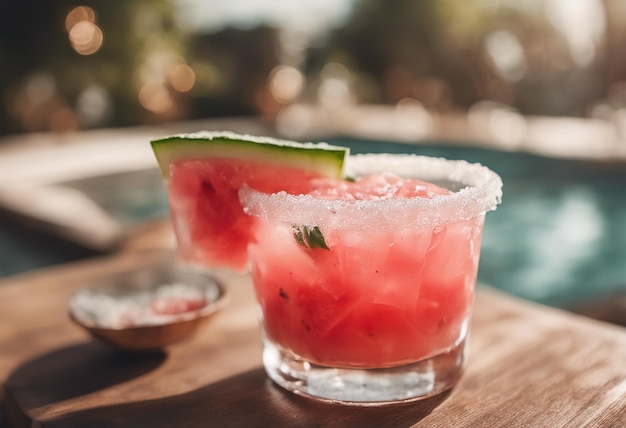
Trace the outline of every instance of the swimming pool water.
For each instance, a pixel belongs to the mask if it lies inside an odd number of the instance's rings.
[[[415,145],[343,138],[333,138],[328,143],[350,146],[352,153],[413,153],[482,163],[500,174],[504,183],[503,203],[495,211],[488,214],[484,233],[479,272],[479,282],[524,298],[557,307],[567,307],[578,302],[606,298],[616,293],[626,293],[626,163],[604,163],[548,158],[527,154],[432,142]],[[39,232],[0,217],[0,277],[61,263],[94,256],[98,253],[58,239],[51,234],[43,239]],[[141,184],[141,198],[117,192],[111,197],[102,197],[100,186],[89,186],[89,194],[120,221],[135,223],[168,215],[166,194],[155,163],[155,173],[127,179],[135,190]]]

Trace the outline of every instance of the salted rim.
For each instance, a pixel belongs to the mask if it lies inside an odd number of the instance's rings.
[[[257,217],[296,224],[309,225],[339,229],[402,229],[426,226],[439,226],[470,219],[495,209],[502,199],[502,180],[497,174],[481,164],[464,161],[405,154],[366,154],[349,156],[346,161],[346,176],[357,176],[370,173],[392,172],[404,178],[417,178],[427,181],[452,181],[463,188],[448,195],[437,195],[430,199],[417,197],[406,199],[402,198],[382,200],[328,200],[308,195],[292,195],[282,192],[272,194],[262,193],[244,185],[238,193],[246,214]]]

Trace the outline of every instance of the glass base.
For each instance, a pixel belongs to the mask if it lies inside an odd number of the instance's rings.
[[[396,367],[377,369],[355,369],[326,367],[295,359],[280,350],[268,340],[264,338],[263,360],[265,369],[270,379],[282,387],[297,394],[329,402],[365,406],[376,406],[414,401],[431,397],[451,388],[458,380],[462,372],[465,356],[465,339],[446,352],[418,362]]]

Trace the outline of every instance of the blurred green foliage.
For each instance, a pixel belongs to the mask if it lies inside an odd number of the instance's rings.
[[[326,37],[326,43],[311,50],[307,67],[309,76],[314,76],[330,61],[338,62],[356,72],[356,89],[359,98],[374,102],[394,103],[405,97],[416,98],[429,107],[446,111],[451,108],[466,109],[480,100],[490,100],[513,106],[525,114],[586,116],[595,102],[608,98],[616,86],[626,81],[626,64],[623,58],[621,40],[626,34],[626,10],[620,0],[597,0],[596,9],[603,11],[604,15],[589,18],[589,27],[605,23],[607,29],[598,41],[590,40],[593,58],[588,64],[577,64],[569,48],[567,36],[558,31],[547,10],[551,0],[528,2],[470,0],[461,2],[453,0],[360,0],[353,14],[346,24]],[[517,75],[504,76],[498,72],[488,41],[494,34],[509,43],[496,52],[511,67],[518,67]],[[518,45],[520,50],[519,64],[515,64],[510,52],[501,50]],[[626,105],[626,97],[616,107]],[[580,33],[584,35],[586,28],[580,28]]]
[[[604,115],[626,107],[626,63],[621,42],[626,36],[626,9],[624,0],[595,0],[568,3],[562,0],[536,0],[525,2],[508,0],[355,0],[352,14],[342,26],[329,32],[307,49],[302,71],[308,77],[300,101],[316,102],[316,93],[325,64],[340,63],[349,71],[352,91],[357,102],[394,103],[409,97],[436,111],[466,110],[479,101],[488,100],[511,106],[524,114],[583,116],[594,115],[596,105],[605,105]],[[281,29],[264,26],[245,30],[226,27],[216,33],[185,29],[177,19],[177,3],[173,0],[54,0],[9,0],[0,4],[0,135],[28,131],[60,131],[109,126],[121,126],[228,115],[274,115],[281,105],[268,94],[270,72],[281,62]],[[584,64],[572,54],[572,43],[555,24],[549,8],[557,3],[572,8],[579,3],[594,6],[602,15],[589,14],[588,24],[579,33],[602,27],[604,32],[597,39],[577,39],[586,43],[592,59]],[[100,50],[84,56],[72,48],[65,22],[68,13],[80,5],[95,10],[95,22],[104,37]],[[186,65],[193,74],[192,88],[178,91],[170,78],[176,65]]]
[[[75,110],[77,100],[83,90],[91,86],[102,87],[110,98],[112,110],[106,120],[97,125],[133,125],[146,120],[145,111],[137,102],[137,92],[140,85],[138,71],[149,55],[158,50],[167,50],[182,55],[186,46],[184,33],[178,28],[174,20],[174,7],[170,0],[130,0],[124,1],[90,0],[80,2],[69,0],[37,0],[15,1],[11,0],[0,5],[0,105],[0,133],[27,131],[43,131],[54,129],[54,112]],[[95,22],[102,31],[104,40],[101,48],[93,55],[78,55],[67,38],[66,18],[71,9],[85,5],[96,11]],[[66,124],[71,130],[72,118],[68,116]]]

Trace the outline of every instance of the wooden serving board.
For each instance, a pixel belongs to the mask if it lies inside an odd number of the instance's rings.
[[[0,426],[77,427],[345,427],[523,427],[626,427],[626,331],[622,328],[521,301],[482,287],[478,291],[470,343],[469,363],[460,383],[451,391],[428,400],[407,404],[373,408],[326,404],[287,393],[267,380],[261,365],[261,347],[257,329],[254,297],[248,278],[216,270],[215,275],[228,285],[231,300],[225,309],[192,338],[160,354],[145,356],[122,354],[91,340],[87,334],[69,321],[66,310],[67,298],[80,286],[110,273],[150,262],[162,254],[144,253],[123,255],[41,271],[0,282],[0,382],[4,387]]]

